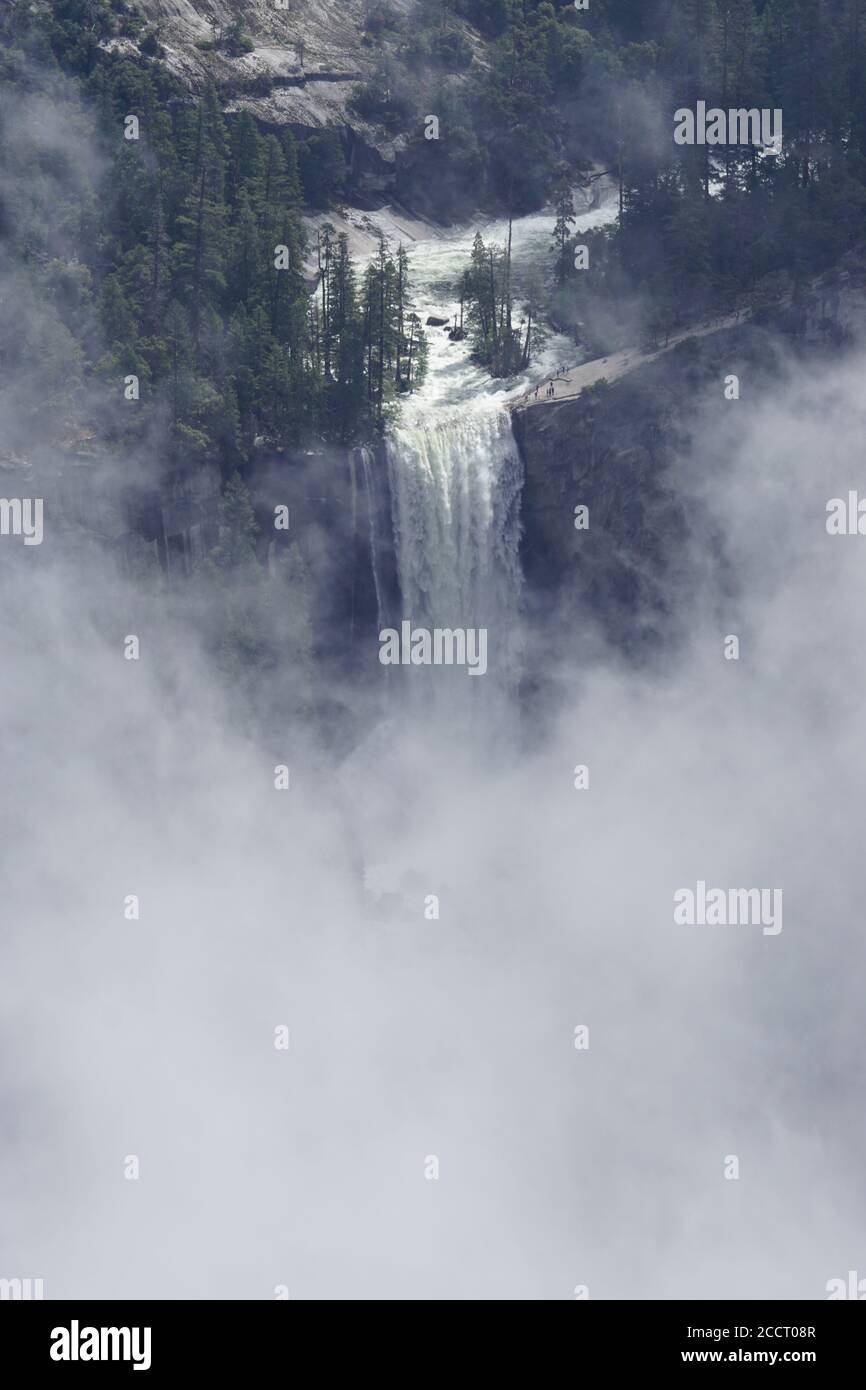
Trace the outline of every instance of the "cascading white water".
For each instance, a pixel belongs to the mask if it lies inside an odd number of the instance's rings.
[[[521,465],[507,412],[493,403],[483,408],[426,412],[394,430],[387,443],[399,581],[405,616],[426,627],[486,627],[494,631],[516,614],[520,583],[518,551]]]
[[[353,451],[351,462],[353,493],[353,535],[357,523],[354,496],[354,457],[356,453],[363,473],[368,522],[371,565],[375,592],[378,619],[381,626],[384,619],[383,596],[379,564],[378,505],[372,470],[372,452],[364,445]]]

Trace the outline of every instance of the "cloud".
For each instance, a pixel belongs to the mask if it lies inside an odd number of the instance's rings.
[[[864,1244],[859,1062],[860,893],[864,651],[860,539],[826,536],[824,502],[856,485],[863,355],[856,352],[840,371],[791,376],[732,439],[710,439],[681,465],[680,485],[705,507],[738,577],[723,603],[713,571],[679,600],[694,641],[649,677],[604,660],[560,674],[568,698],[549,736],[529,748],[509,729],[455,724],[449,712],[394,702],[341,764],[321,748],[313,724],[241,724],[178,605],[52,556],[50,538],[23,571],[2,614],[5,836],[3,1225],[5,1274],[45,1278],[47,1296],[266,1297],[284,1283],[295,1297],[570,1297],[580,1283],[595,1297],[822,1297],[826,1281],[856,1265]],[[784,931],[674,925],[673,891],[697,882],[784,889]],[[741,661],[723,661],[722,637],[741,633]],[[141,662],[123,660],[122,637],[141,635]],[[273,767],[291,765],[290,792],[273,790]],[[575,764],[590,766],[590,791],[572,789]],[[140,1181],[123,1179],[124,1157],[140,1157]],[[273,1048],[276,1025],[289,1025],[290,1052]],[[140,895],[140,921],[123,918],[128,893]],[[724,1180],[726,1155],[739,1156],[740,1180]],[[426,895],[440,897],[439,920],[424,918]],[[589,1050],[574,1049],[574,1028],[590,1028]],[[424,1179],[426,1156],[439,1157],[439,1181]],[[379,894],[363,889],[365,865],[378,874]]]

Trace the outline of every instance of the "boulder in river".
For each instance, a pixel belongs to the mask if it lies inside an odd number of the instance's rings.
[[[435,327],[443,327],[447,326],[449,322],[449,318],[442,318],[433,316],[429,316],[426,321],[426,326]]]

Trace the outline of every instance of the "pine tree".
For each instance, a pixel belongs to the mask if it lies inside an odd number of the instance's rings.
[[[295,204],[291,198],[285,158],[282,145],[272,134],[265,138],[261,164],[261,179],[260,184],[261,200],[264,211],[282,211]]]
[[[241,195],[245,192],[251,206],[258,207],[262,201],[263,191],[263,142],[249,113],[243,110],[232,128],[230,142],[230,156],[228,165],[226,191],[229,204],[236,205]]]
[[[283,126],[280,131],[279,140],[284,160],[285,170],[285,193],[286,205],[292,208],[301,208],[303,201],[303,197],[299,169],[298,143],[288,126]]]
[[[555,248],[555,277],[557,285],[562,286],[569,276],[571,269],[572,228],[575,221],[572,192],[567,180],[563,177],[557,186],[555,193],[555,207],[556,219],[552,235]]]
[[[211,555],[214,563],[223,572],[235,572],[239,570],[250,570],[256,564],[255,549],[255,539],[258,529],[248,489],[237,471],[226,484],[219,505],[219,540]]]
[[[244,188],[240,195],[230,236],[230,246],[226,271],[227,290],[226,302],[229,312],[239,305],[251,308],[261,301],[266,279],[263,267],[263,259],[259,225],[251,203],[248,190]]]
[[[225,285],[223,268],[227,250],[224,192],[224,161],[220,152],[220,129],[222,121],[217,108],[218,122],[211,106],[204,103],[200,108],[192,154],[191,184],[177,219],[177,243],[175,249],[175,285],[188,303],[193,342],[198,350],[204,313],[214,305],[218,293]]]
[[[363,376],[363,356],[356,282],[348,247],[348,236],[341,232],[330,260],[330,283],[328,297],[332,343],[333,375],[333,411],[336,436],[344,443],[351,435],[363,404],[364,383]]]

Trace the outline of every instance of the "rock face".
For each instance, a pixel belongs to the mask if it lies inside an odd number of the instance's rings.
[[[98,551],[114,555],[120,571],[133,576],[162,571],[170,583],[182,582],[216,542],[222,478],[218,464],[209,461],[152,479],[129,482],[130,469],[110,454],[73,448],[50,450],[31,460],[0,454],[1,489],[6,496],[41,497],[44,501],[46,537],[74,551]]]
[[[375,256],[382,235],[396,244],[401,243],[411,252],[413,241],[440,239],[444,234],[441,227],[424,220],[393,204],[387,204],[372,211],[349,207],[319,212],[308,212],[303,216],[309,239],[308,258],[305,267],[305,273],[314,285],[318,283],[318,271],[316,257],[316,235],[327,222],[339,233],[347,234],[350,255],[365,262]]]
[[[392,187],[398,141],[349,112],[348,103],[354,86],[375,71],[376,48],[365,42],[364,22],[370,6],[362,0],[288,0],[284,8],[274,0],[244,0],[242,7],[227,0],[138,0],[138,9],[158,35],[167,67],[195,92],[209,79],[216,82],[228,113],[246,109],[265,125],[289,125],[301,132],[332,126],[345,128],[350,166],[357,188],[372,196]],[[227,47],[226,36],[236,15],[241,14],[245,37],[252,46],[248,52]],[[411,0],[388,0],[397,15],[409,12]]]
[[[407,143],[407,132],[365,120],[350,104],[355,87],[369,79],[381,61],[382,49],[370,41],[365,26],[371,7],[368,0],[286,0],[284,7],[272,0],[140,0],[137,7],[161,45],[163,63],[195,94],[210,80],[216,83],[227,116],[247,109],[263,127],[289,126],[300,139],[326,127],[340,130],[348,171],[347,197],[356,208],[371,210],[396,197]],[[399,19],[411,12],[414,0],[388,0],[388,9]],[[140,39],[114,38],[106,46],[117,50],[136,52]],[[243,23],[241,43],[231,39],[231,24],[239,15]]]
[[[677,499],[669,456],[675,428],[670,400],[658,398],[648,384],[631,378],[613,389],[585,392],[581,397],[546,407],[514,411],[513,428],[524,465],[522,563],[531,605],[565,631],[585,632],[596,623],[606,639],[634,655],[660,635],[670,619],[669,595],[677,543],[685,533],[686,517]]]
[[[324,447],[317,451],[287,454],[266,451],[256,460],[248,479],[259,530],[260,559],[272,564],[280,548],[297,544],[304,563],[311,603],[316,655],[346,672],[360,669],[378,675],[378,626],[388,626],[399,605],[387,469],[381,449],[362,447],[346,449]],[[289,530],[274,530],[274,508],[289,507]]]
[[[241,6],[229,0],[137,0],[137,8],[157,34],[168,66],[192,87],[199,86],[209,77],[221,84],[252,87],[257,78],[262,89],[268,84],[287,93],[283,120],[295,119],[315,127],[325,123],[325,115],[318,102],[326,102],[328,111],[340,110],[346,94],[333,91],[342,82],[350,82],[372,71],[375,51],[364,42],[364,22],[368,7],[363,0],[291,0],[282,8],[276,0],[245,0]],[[231,52],[225,42],[232,23],[240,15],[251,50]],[[409,0],[390,0],[391,8],[399,14],[409,11]]]
[[[246,478],[259,530],[257,542],[260,561],[273,570],[281,559],[280,551],[297,547],[303,562],[317,656],[347,673],[362,669],[378,677],[378,628],[393,624],[399,605],[387,468],[382,447],[322,448],[303,453],[260,452]],[[218,542],[222,477],[216,462],[138,477],[112,455],[71,450],[54,450],[34,460],[0,449],[0,493],[7,498],[43,498],[45,536],[49,551],[57,545],[74,558],[96,553],[113,557],[120,572],[133,579],[161,576],[170,586],[182,585]],[[275,507],[289,507],[289,530],[275,529]]]
[[[188,576],[216,542],[218,535],[221,474],[217,463],[203,463],[191,470],[187,469],[169,474],[158,488],[143,489],[125,488],[119,496],[120,513],[127,526],[123,545],[127,562],[139,560],[149,551],[153,561],[174,581]]]

